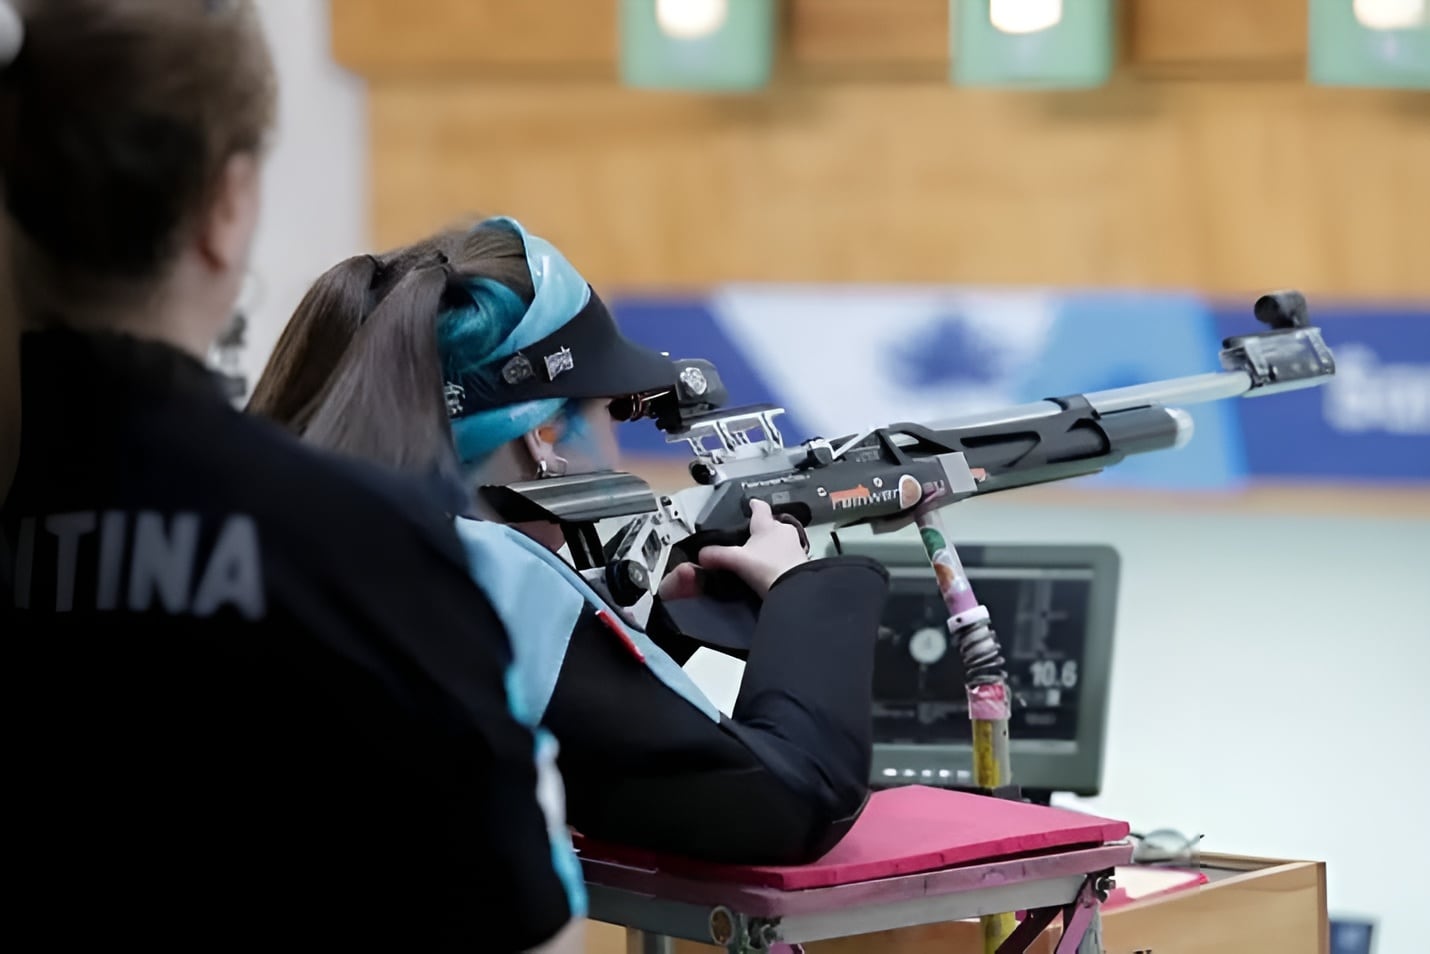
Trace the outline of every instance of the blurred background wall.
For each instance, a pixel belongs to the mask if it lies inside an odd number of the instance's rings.
[[[1132,0],[1122,5],[1120,66],[1103,89],[1040,93],[960,89],[948,83],[946,0],[791,0],[784,14],[779,66],[770,88],[744,97],[636,92],[619,83],[615,0],[262,0],[278,55],[285,99],[259,249],[247,370],[254,376],[294,303],[315,274],[349,254],[403,242],[475,213],[511,213],[557,243],[625,317],[657,336],[694,311],[750,347],[720,312],[732,283],[777,283],[796,290],[804,321],[828,339],[819,354],[857,353],[883,332],[877,308],[820,323],[810,312],[854,282],[876,298],[892,288],[983,288],[1014,296],[979,305],[987,322],[1028,288],[1121,296],[1125,330],[1140,325],[1144,351],[1178,347],[1180,329],[1196,327],[1214,364],[1215,334],[1264,290],[1294,285],[1335,314],[1341,342],[1372,341],[1381,359],[1356,380],[1392,390],[1315,393],[1240,428],[1242,451],[1289,432],[1305,462],[1179,486],[1174,461],[1143,482],[1069,484],[961,505],[952,521],[971,541],[1109,542],[1124,556],[1104,795],[1077,804],[1152,826],[1205,834],[1208,849],[1328,861],[1331,911],[1381,919],[1380,954],[1419,953],[1430,831],[1423,817],[1430,772],[1430,412],[1430,94],[1329,88],[1307,84],[1305,0]],[[1049,391],[1077,389],[1082,361],[1108,327],[1061,314],[1061,329],[1093,339],[1039,357]],[[1400,402],[1350,437],[1324,426],[1334,402]],[[776,398],[810,401],[797,377],[829,375],[829,365],[811,360],[800,370],[754,374]],[[680,480],[680,466],[638,445],[635,467],[659,483]],[[1178,300],[1197,314],[1172,320]]]
[[[797,0],[787,5],[784,60],[778,83],[756,96],[699,97],[630,91],[617,82],[616,6],[608,0],[422,0],[337,0],[337,51],[341,61],[371,78],[374,237],[381,243],[406,241],[468,209],[515,209],[543,226],[598,283],[699,284],[725,280],[953,282],[1160,286],[1242,294],[1287,282],[1319,293],[1430,296],[1421,238],[1430,196],[1430,102],[1424,94],[1314,89],[1304,83],[1305,0],[1143,0],[1125,5],[1125,67],[1109,87],[1087,92],[1034,94],[949,87],[947,0]]]
[[[322,271],[349,255],[370,250],[369,158],[366,82],[334,60],[330,44],[330,12],[327,0],[258,0],[275,58],[280,84],[280,116],[273,151],[266,173],[263,222],[253,255],[253,277],[241,300],[250,318],[248,348],[242,358],[251,387],[280,331],[305,290]]]

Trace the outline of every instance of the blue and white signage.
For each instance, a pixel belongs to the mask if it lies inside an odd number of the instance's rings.
[[[1337,359],[1337,375],[1323,388],[1279,396],[1270,400],[1250,399],[1237,402],[1249,472],[1254,476],[1399,482],[1430,482],[1430,306],[1418,311],[1342,307],[1318,309],[1311,312]],[[1217,324],[1225,335],[1236,325],[1234,313],[1220,313]]]
[[[1263,329],[1250,315],[1250,301],[1232,308],[1192,295],[1122,292],[1091,293],[946,287],[757,285],[724,287],[705,297],[619,297],[611,308],[628,336],[676,356],[709,358],[720,370],[735,404],[771,402],[787,409],[783,427],[788,441],[845,435],[863,428],[901,421],[936,422],[956,416],[1041,399],[1218,370],[1222,338]],[[1193,442],[1182,450],[1136,458],[1087,481],[1172,489],[1226,489],[1258,477],[1430,482],[1430,304],[1423,311],[1317,306],[1312,314],[1338,358],[1338,375],[1330,386],[1271,398],[1226,401],[1189,407],[1198,427]],[[652,426],[623,427],[624,448],[634,456],[688,454],[683,444],[669,446]]]

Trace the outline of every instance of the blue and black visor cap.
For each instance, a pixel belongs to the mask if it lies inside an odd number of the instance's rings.
[[[557,248],[510,217],[487,218],[478,228],[509,229],[521,237],[534,294],[517,326],[479,367],[449,370],[444,392],[450,417],[457,419],[501,408],[555,399],[564,400],[608,399],[618,421],[653,417],[662,429],[678,429],[691,418],[720,406],[726,396],[709,362],[672,360],[668,355],[637,344],[623,335],[603,301]],[[448,285],[454,311],[473,307],[470,288]]]
[[[652,418],[665,430],[680,430],[688,418],[721,407],[726,396],[712,363],[699,359],[675,359],[636,343],[623,336],[602,299],[590,288],[588,301],[573,317],[553,333],[499,360],[498,374],[466,375],[455,382],[455,393],[449,393],[451,415],[457,417],[480,410],[549,398],[574,400],[611,398],[611,415],[620,422]]]
[[[592,289],[584,306],[556,331],[494,362],[500,367],[497,374],[467,375],[455,382],[462,389],[458,402],[465,413],[541,399],[589,399],[631,395],[654,395],[674,389],[678,378],[676,364],[668,356],[636,344],[623,336],[602,300]]]

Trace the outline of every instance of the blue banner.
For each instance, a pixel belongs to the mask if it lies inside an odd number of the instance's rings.
[[[782,426],[787,442],[837,436],[896,421],[935,421],[1030,401],[1219,370],[1218,354],[1225,337],[1264,330],[1250,315],[1250,301],[1231,306],[1189,294],[980,289],[954,287],[753,285],[724,287],[704,296],[617,298],[611,309],[629,337],[677,356],[713,360],[729,388],[732,404],[773,403],[788,410]],[[1186,448],[1130,460],[1085,482],[1165,489],[1229,489],[1259,478],[1300,480],[1430,482],[1430,304],[1421,310],[1366,307],[1315,308],[1311,314],[1338,358],[1338,375],[1329,385],[1301,392],[1191,406],[1197,434]],[[688,455],[685,444],[669,445],[652,425],[623,427],[623,448],[633,456]]]

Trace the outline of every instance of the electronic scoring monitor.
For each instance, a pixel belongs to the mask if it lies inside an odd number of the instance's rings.
[[[1118,554],[1106,545],[959,545],[958,550],[975,594],[988,611],[1004,655],[1014,706],[1010,725],[1012,782],[1034,797],[1060,791],[1094,796],[1101,786],[1107,696],[1119,570]],[[877,786],[914,784],[972,786],[971,732],[960,658],[947,633],[947,613],[920,541],[874,538],[843,542],[843,552],[872,555],[890,569],[891,586],[876,649],[873,716],[875,747],[872,782]]]

